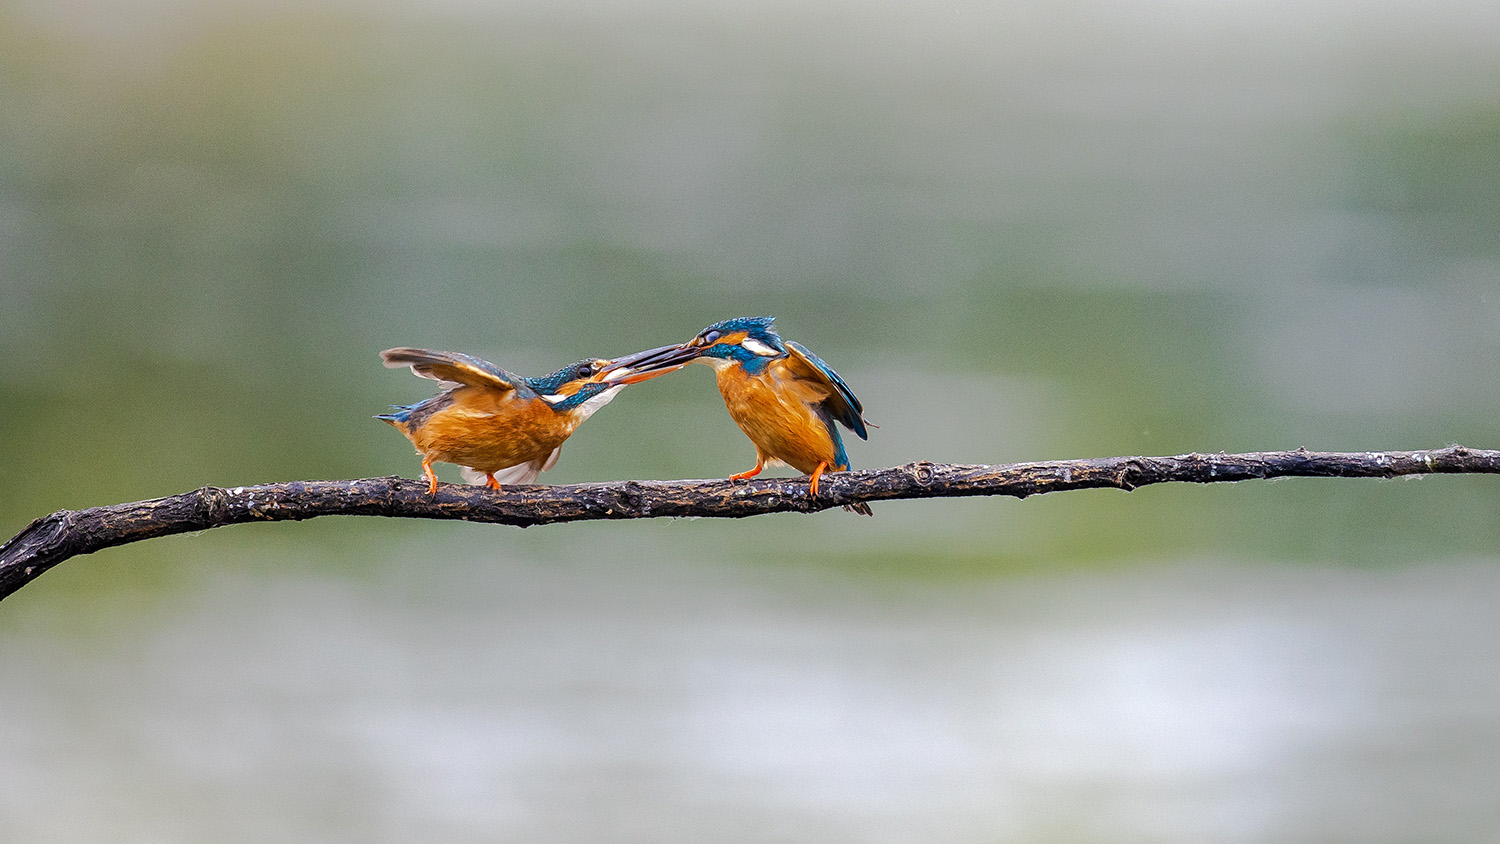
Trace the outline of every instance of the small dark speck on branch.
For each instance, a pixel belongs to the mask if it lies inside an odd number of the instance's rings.
[[[824,474],[818,499],[810,499],[807,479],[628,481],[557,486],[515,486],[495,492],[482,487],[443,484],[435,496],[427,494],[425,482],[396,477],[335,481],[299,481],[230,488],[206,487],[166,498],[54,513],[36,520],[0,547],[0,600],[68,558],[146,539],[256,521],[298,521],[332,514],[462,520],[524,527],[582,520],[675,517],[739,518],[778,512],[814,512],[849,504],[900,499],[1000,495],[1020,498],[1073,489],[1113,488],[1127,491],[1166,482],[1212,483],[1285,477],[1387,478],[1406,475],[1479,473],[1500,474],[1500,452],[1455,446],[1425,451],[1323,453],[1304,450],[1233,454],[1190,454],[1167,457],[1121,457],[992,465],[964,465],[918,462],[899,467]]]

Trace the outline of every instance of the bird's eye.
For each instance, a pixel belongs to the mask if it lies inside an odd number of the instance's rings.
[[[715,330],[713,331],[709,331],[702,335],[703,341],[706,343],[712,343],[717,341],[721,336],[719,331]]]
[[[576,377],[581,378],[585,378],[590,376],[593,374],[594,366],[593,364],[585,364],[578,367],[576,373]]]

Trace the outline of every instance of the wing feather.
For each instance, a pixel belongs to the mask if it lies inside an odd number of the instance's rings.
[[[787,360],[793,372],[800,377],[824,385],[829,396],[820,404],[831,416],[862,439],[868,439],[865,421],[862,416],[862,405],[842,378],[825,362],[805,347],[794,341],[784,341],[789,353]]]
[[[506,391],[530,389],[523,379],[487,361],[461,353],[403,347],[390,349],[380,352],[386,368],[399,368],[407,365],[419,376],[446,383],[454,383]]]

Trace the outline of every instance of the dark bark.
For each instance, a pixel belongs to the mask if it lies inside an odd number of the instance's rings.
[[[1359,478],[1445,473],[1500,473],[1500,451],[1450,447],[1430,451],[1335,453],[1299,451],[1237,454],[1191,454],[1168,457],[1125,457],[994,465],[960,465],[919,462],[893,468],[824,474],[818,500],[809,499],[806,479],[629,481],[558,486],[520,486],[496,492],[480,487],[444,484],[430,497],[423,481],[393,477],[340,481],[300,481],[231,488],[207,487],[160,499],[54,513],[36,520],[0,548],[0,600],[67,558],[145,539],[255,521],[303,520],[332,514],[447,519],[526,526],[583,520],[670,517],[740,517],[792,511],[809,513],[856,502],[959,496],[1004,495],[1019,497],[1071,489],[1114,488],[1125,490],[1165,482],[1210,483],[1297,476]]]

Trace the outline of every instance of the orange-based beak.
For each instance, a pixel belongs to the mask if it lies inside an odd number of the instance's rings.
[[[699,350],[683,344],[659,347],[619,358],[600,372],[599,379],[606,383],[634,384],[678,370],[699,356]]]

